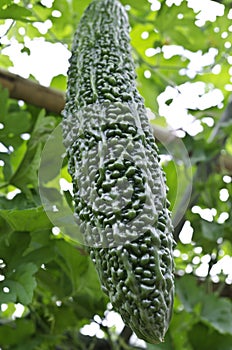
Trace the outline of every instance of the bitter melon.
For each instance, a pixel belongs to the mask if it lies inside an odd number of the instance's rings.
[[[131,52],[128,17],[124,7],[116,0],[93,0],[82,16],[74,38],[68,78],[66,104],[63,114],[63,126],[64,142],[69,160],[69,171],[72,176],[75,208],[75,218],[84,236],[85,243],[89,248],[90,255],[97,269],[103,290],[107,293],[113,306],[120,314],[125,322],[139,337],[150,343],[162,342],[169,325],[172,309],[174,288],[172,251],[174,243],[172,233],[173,229],[168,208],[167,191],[164,174],[160,167],[156,144],[151,130],[143,100],[136,87],[136,74]]]

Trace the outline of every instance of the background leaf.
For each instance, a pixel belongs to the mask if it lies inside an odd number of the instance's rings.
[[[0,9],[0,18],[3,19],[11,19],[23,21],[28,21],[31,16],[32,16],[32,12],[27,8],[22,7],[16,4],[13,4],[3,9]]]

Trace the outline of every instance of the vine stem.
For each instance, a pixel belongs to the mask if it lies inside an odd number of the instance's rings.
[[[0,40],[9,33],[9,32],[12,28],[16,22],[15,20],[12,20],[11,24],[9,26],[6,31],[0,38]]]

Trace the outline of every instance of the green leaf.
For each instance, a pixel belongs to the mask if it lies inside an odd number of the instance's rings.
[[[224,95],[229,94],[227,93],[229,92],[225,91],[225,87],[228,83],[230,80],[230,69],[231,65],[228,64],[228,62],[219,57],[217,57],[216,60],[220,62],[222,59],[223,63],[224,64],[221,64],[219,63],[221,71],[220,70],[220,74],[212,74],[212,67],[205,72],[205,73],[201,75],[201,81],[205,82],[207,84],[212,84],[218,88],[219,89],[223,91]],[[199,81],[199,77],[196,77],[195,81]]]
[[[31,54],[31,50],[27,47],[25,46],[21,49],[21,53],[25,53],[29,56]]]
[[[4,280],[0,282],[0,299],[2,303],[15,302],[13,303],[19,302],[25,305],[31,303],[34,291],[37,285],[35,277],[35,273],[40,269],[41,265],[51,260],[54,254],[53,246],[52,242],[49,241],[47,232],[41,233],[42,237],[42,241],[44,245],[38,244],[38,238],[39,234],[30,235],[22,232],[14,232],[3,240],[1,241],[0,250],[0,258],[4,261],[5,266],[2,272],[5,278]],[[3,287],[7,287],[9,290],[4,291]]]
[[[150,79],[145,78],[144,73],[145,69],[143,68],[138,68],[137,72],[139,79],[139,83],[138,88],[141,94],[145,100],[145,106],[149,108],[155,113],[159,112],[158,111],[158,107],[157,98],[156,98],[158,94],[157,90],[160,88],[159,84],[156,85],[153,79],[153,75]]]
[[[4,209],[0,210],[0,216],[10,225],[13,230],[18,231],[35,231],[43,229],[51,228],[52,224],[48,218],[42,206],[38,207],[31,208],[19,210],[15,209],[5,210]]]
[[[63,240],[57,240],[56,243],[57,262],[70,279],[71,280],[73,293],[75,293],[83,288],[80,283],[80,279],[84,276],[86,276],[86,272],[88,268],[89,263],[88,259],[88,255],[84,254],[84,250],[78,253],[78,247],[76,248],[69,244]]]
[[[12,173],[12,169],[10,155],[7,153],[0,152],[0,159],[4,161],[3,171],[4,177],[5,182],[9,182],[10,177],[11,179]]]
[[[204,238],[210,241],[214,241],[213,242],[217,241],[217,239],[223,236],[223,233],[221,225],[216,223],[217,222],[209,222],[202,219],[201,222],[202,230],[202,234]]]
[[[196,285],[196,280],[194,277],[185,275],[176,281],[176,292],[186,311],[193,313],[197,316],[196,320],[200,320],[209,326],[213,328],[222,334],[232,334],[232,318],[230,317],[232,313],[232,302],[224,298],[221,298],[213,294],[205,294],[203,288]]]
[[[0,255],[3,260],[6,264],[9,271],[14,269],[15,267],[19,265],[19,261],[21,261],[23,255],[25,250],[28,248],[30,241],[30,237],[28,233],[22,232],[10,232],[12,233],[6,236],[4,234],[0,245]],[[2,230],[1,233],[2,235]]]
[[[0,207],[1,209],[14,210],[19,210],[37,208],[41,203],[38,194],[32,192],[31,197],[29,198],[23,193],[19,193],[15,195],[12,199],[8,199],[5,197],[0,197]]]
[[[37,120],[33,130],[31,134],[31,137],[27,145],[27,150],[21,163],[11,179],[11,183],[26,193],[28,192],[28,185],[31,185],[36,188],[38,185],[38,178],[37,173],[39,166],[41,157],[41,153],[43,145],[49,135],[56,125],[57,121],[54,117],[45,117],[45,111],[42,109],[37,118]]]
[[[24,305],[28,305],[32,301],[33,295],[34,290],[36,286],[36,281],[34,275],[38,270],[37,266],[32,263],[22,264],[15,268],[12,272],[8,274],[6,279],[0,283],[1,288],[0,291],[0,299],[2,303],[14,302],[14,303],[18,302]],[[3,288],[8,288],[10,292],[5,292]]]
[[[5,136],[12,137],[15,135],[19,135],[29,130],[29,129],[31,125],[31,118],[30,114],[26,111],[20,110],[22,111],[18,110],[17,111],[9,113],[9,115],[5,115],[5,118],[2,120],[4,124],[4,129],[1,129],[1,138]]]
[[[76,25],[80,19],[80,18],[84,11],[87,7],[90,4],[91,0],[85,0],[77,2],[76,0],[72,0],[72,10],[74,15],[74,19],[76,16]],[[56,5],[57,7],[59,2],[60,4],[60,1],[56,0]]]
[[[46,270],[42,269],[40,269],[36,275],[38,280],[38,283],[40,287],[44,292],[44,293],[49,291],[49,295],[53,296],[59,300],[70,297],[72,293],[72,287],[71,282],[69,278],[70,277],[65,274],[64,274],[59,265],[53,260],[46,264]],[[55,254],[54,257],[55,259]]]
[[[0,58],[0,67],[3,68],[7,69],[8,68],[13,66],[13,62],[12,61],[8,55],[5,55],[1,53]]]
[[[24,141],[21,136],[21,134],[28,132],[29,132],[31,125],[31,114],[26,111],[21,110],[17,109],[17,110],[11,112],[9,109],[9,111],[4,113],[0,118],[4,126],[4,128],[0,129],[0,137],[1,141],[6,147],[13,146],[14,150],[17,150],[24,142]]]
[[[107,296],[102,291],[100,283],[99,278],[94,265],[90,258],[88,256],[88,266],[84,274],[81,275],[79,281],[79,287],[75,299],[76,307],[75,312],[77,313],[80,320],[85,319],[92,319],[94,315],[99,314],[97,315],[103,316],[109,301]],[[84,307],[88,304],[88,308]]]
[[[0,0],[0,6],[1,10],[2,8],[7,6],[11,4],[12,4],[13,0]]]
[[[51,82],[50,87],[61,90],[66,91],[67,83],[67,77],[61,74],[59,75],[58,75],[54,77],[53,78]]]
[[[168,334],[170,333],[170,337],[172,341],[172,347],[169,347],[175,349],[193,350],[189,342],[188,337],[188,332],[192,329],[193,325],[197,322],[197,320],[194,314],[186,312],[185,310],[180,310],[175,308],[175,305],[174,308],[174,313],[172,318],[171,321],[169,329]]]
[[[4,9],[0,9],[0,19],[11,19],[15,20],[28,21],[28,17],[32,17],[32,13],[28,8],[22,7],[18,5],[14,4],[13,4],[11,5],[10,5]]]
[[[28,262],[32,261],[37,267],[38,268],[40,268],[42,264],[46,264],[47,263],[53,259],[54,250],[53,248],[53,244],[51,243],[50,245],[32,250],[30,253],[26,252],[28,254],[24,257],[23,261]]]
[[[52,20],[51,15],[54,8],[53,7],[49,8],[42,5],[41,2],[38,2],[34,4],[33,8],[33,12],[39,17],[42,22],[44,22],[50,17]]]
[[[139,11],[145,11],[143,10],[149,11],[150,7],[149,1],[148,3],[146,0],[141,0],[136,2],[132,0],[123,0],[121,1],[123,5],[129,5],[133,8],[134,8]]]
[[[189,333],[189,338],[194,350],[231,350],[232,338],[232,336],[226,335],[221,335],[217,332],[213,331],[212,328],[208,328],[205,324],[199,323],[193,327]]]
[[[72,327],[76,327],[77,325],[77,320],[76,316],[75,311],[70,305],[61,305],[61,307],[55,309],[54,312],[54,320],[55,318],[53,331],[55,334],[59,334],[65,332],[66,332]]]
[[[23,319],[16,319],[15,321],[10,323],[6,325],[2,325],[0,328],[0,342],[1,346],[3,346],[8,349],[12,349],[14,348],[10,346],[16,346],[20,343],[24,343],[24,342],[28,337],[33,335],[35,332],[35,325],[32,321]]]
[[[228,334],[232,335],[232,317],[231,319],[232,311],[232,303],[231,301],[224,298],[220,298],[214,295],[207,295],[209,296],[205,296],[205,301],[202,308],[201,317],[202,321],[209,326],[212,327],[220,333],[223,334]]]
[[[11,177],[10,175],[7,179],[9,183],[10,181],[10,180],[14,173],[16,172],[20,165],[27,151],[27,141],[23,141],[19,147],[15,148],[13,152],[11,153],[10,154],[10,165],[12,172]]]
[[[39,281],[39,285],[45,289],[50,291],[53,295],[57,296],[58,300],[61,300],[68,296],[77,294],[82,291],[82,278],[85,278],[89,263],[89,258],[81,248],[77,246],[73,246],[62,239],[55,239],[48,243],[46,243],[46,239],[42,232],[40,233],[33,234],[33,246],[29,249],[32,249],[29,255],[33,258],[33,248],[35,243],[34,241],[36,238],[36,246],[42,249],[41,243],[49,248],[50,246],[50,255],[52,259],[46,261],[46,270],[40,269],[37,275]],[[48,257],[46,252],[45,257]],[[36,250],[34,253],[37,255]],[[45,242],[42,240],[45,239]]]
[[[8,223],[0,216],[0,244],[2,244],[2,242],[7,236],[8,238],[8,235],[12,233],[13,230],[12,229]]]
[[[1,311],[0,312],[0,325],[2,325],[9,322],[9,319],[12,319],[12,316],[16,310],[16,305],[13,303],[8,303],[7,306],[9,306],[5,309],[7,310]]]
[[[197,311],[197,315],[199,313],[197,310],[202,303],[202,299],[204,295],[203,291],[198,287],[197,287],[195,278],[193,276],[185,275],[184,276],[176,280],[176,292],[186,311],[188,312],[192,312]]]
[[[208,33],[206,33],[199,27],[195,25],[196,16],[192,9],[187,6],[187,2],[183,1],[180,6],[173,5],[170,7],[164,2],[163,2],[160,10],[159,10],[154,24],[156,28],[160,33],[161,37],[162,37],[166,40],[166,44],[175,44],[183,46],[186,49],[193,51],[201,50],[206,52],[208,49],[208,44],[207,37]],[[180,13],[184,18],[178,18]],[[191,34],[194,32],[194,35]]]
[[[28,254],[32,252],[36,249],[45,248],[43,247],[52,246],[50,247],[54,248],[54,243],[51,235],[51,231],[49,230],[40,230],[42,231],[38,231],[30,232],[31,241],[26,252]]]
[[[28,185],[31,185],[36,188],[38,183],[37,172],[40,162],[40,157],[42,149],[42,145],[41,143],[35,146],[28,143],[28,148],[26,153],[25,153],[24,157],[17,170],[14,174],[10,180],[11,184],[12,184],[19,188],[26,193],[28,192]]]

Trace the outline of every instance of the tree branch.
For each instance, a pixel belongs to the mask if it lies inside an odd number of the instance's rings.
[[[0,69],[0,83],[3,87],[8,89],[10,97],[18,100],[22,100],[28,103],[58,114],[60,114],[64,106],[65,100],[65,95],[63,92],[53,89],[45,87],[39,84],[28,79],[23,78],[19,76],[4,70]]]

